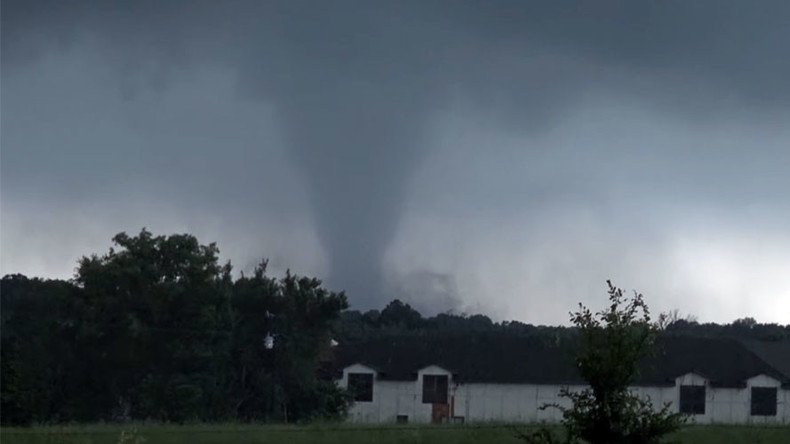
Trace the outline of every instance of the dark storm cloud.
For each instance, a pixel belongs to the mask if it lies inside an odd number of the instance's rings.
[[[382,260],[401,222],[409,181],[431,151],[438,121],[453,108],[471,109],[505,131],[532,135],[548,133],[587,96],[627,97],[662,113],[705,124],[746,120],[773,126],[786,116],[790,99],[790,58],[786,54],[790,5],[787,1],[711,1],[495,2],[298,2],[207,1],[67,2],[3,1],[2,8],[3,83],[24,85],[18,74],[46,62],[54,79],[60,62],[52,62],[52,54],[75,54],[90,67],[72,69],[76,79],[81,69],[105,73],[146,131],[161,135],[154,143],[121,141],[116,149],[98,146],[76,147],[87,158],[104,158],[105,174],[123,163],[132,181],[145,169],[178,178],[214,173],[232,185],[173,190],[171,200],[194,199],[197,193],[208,201],[193,206],[211,210],[245,202],[232,191],[261,185],[255,174],[278,174],[277,167],[257,167],[254,145],[269,133],[248,129],[274,124],[280,129],[287,156],[303,175],[316,230],[327,253],[332,284],[348,289],[355,305],[376,306],[389,295],[382,274]],[[668,182],[678,184],[678,192],[715,200],[725,185],[739,194],[775,193],[786,182],[763,179],[745,187],[715,179],[721,170],[706,161],[718,148],[689,153],[686,147],[657,160],[668,164],[653,175],[655,186],[641,185],[646,195]],[[3,143],[3,186],[6,197],[64,178],[61,162],[51,162],[34,183],[12,170],[15,165],[44,161],[50,150],[32,151],[24,143],[28,133],[21,130],[14,144]],[[530,192],[552,201],[577,192],[586,201],[590,184],[610,181],[586,171],[598,153],[631,155],[603,148],[575,154],[592,158],[572,178],[559,185],[533,165],[511,175],[531,184]],[[211,101],[193,102],[201,110],[171,111],[151,97],[164,90],[181,99],[232,83],[236,100],[210,112]],[[82,93],[96,100],[77,113],[99,114],[109,100],[104,91],[86,86],[66,99],[79,102]],[[458,197],[479,206],[493,205],[501,194],[487,195],[473,182],[467,195]],[[35,102],[36,90],[9,96],[4,90],[4,112]],[[235,162],[211,146],[218,140],[244,141]],[[95,183],[94,174],[74,165],[82,195]],[[155,124],[168,118],[173,125],[202,136],[203,143]],[[221,73],[184,87],[201,68]],[[484,142],[472,149],[495,157],[498,147]],[[551,152],[554,148],[527,146],[515,150]],[[3,130],[15,134],[9,122],[20,121],[3,116]],[[498,182],[497,171],[487,171],[483,181]],[[261,214],[272,208],[271,200],[261,199]],[[280,198],[277,208],[287,207],[288,197]],[[150,153],[144,162],[136,158],[140,151]],[[679,164],[682,174],[668,178]]]
[[[511,1],[483,2],[211,2],[189,1],[84,2],[8,1],[3,4],[3,58],[11,65],[36,58],[46,51],[76,45],[89,35],[99,40],[108,63],[115,64],[126,74],[148,74],[148,85],[167,84],[172,69],[193,62],[225,63],[239,70],[243,85],[271,98],[324,96],[352,86],[358,98],[370,91],[424,109],[441,104],[454,92],[521,117],[545,114],[586,88],[617,82],[616,88],[635,88],[631,93],[658,97],[677,102],[699,100],[713,112],[724,102],[736,107],[754,103],[785,105],[790,91],[787,80],[790,62],[784,53],[790,5],[782,1],[712,1],[675,1],[531,2]],[[152,72],[142,72],[147,61],[156,65]]]

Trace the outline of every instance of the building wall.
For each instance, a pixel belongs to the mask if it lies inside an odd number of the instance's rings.
[[[374,377],[373,402],[357,402],[350,408],[349,421],[369,423],[395,423],[398,415],[407,415],[409,423],[430,423],[432,404],[422,404],[422,377],[426,374],[444,374],[449,375],[448,401],[451,405],[452,416],[463,417],[465,422],[558,422],[561,418],[561,412],[555,408],[539,409],[542,405],[550,404],[571,405],[568,399],[559,397],[561,389],[582,390],[583,386],[478,383],[455,384],[449,371],[433,365],[420,370],[415,381],[386,381]],[[779,381],[764,375],[756,376],[748,380],[745,388],[727,388],[711,387],[708,381],[702,376],[690,373],[677,378],[674,386],[657,387],[649,386],[636,386],[630,390],[641,396],[649,397],[656,409],[662,408],[664,404],[671,403],[673,412],[678,410],[680,385],[706,385],[706,404],[705,415],[693,415],[690,420],[697,423],[777,423],[790,424],[790,390],[781,388]],[[772,417],[751,416],[751,389],[753,387],[777,387],[777,415]],[[347,387],[348,373],[371,373],[376,375],[376,370],[357,364],[346,368],[338,385]]]
[[[546,404],[559,404],[565,406],[570,404],[567,399],[558,397],[562,386],[554,385],[498,384],[462,384],[456,389],[455,408],[455,415],[464,417],[465,421],[474,422],[496,421],[517,422],[555,422],[561,419],[560,409],[552,408],[541,410],[540,407]],[[569,387],[573,389],[582,387]]]
[[[732,388],[712,387],[707,379],[702,376],[690,373],[677,378],[675,387],[668,388],[672,391],[673,404],[676,410],[679,403],[680,385],[706,385],[706,410],[704,415],[692,415],[689,420],[696,423],[751,423],[755,424],[774,423],[790,424],[790,414],[788,403],[790,399],[790,390],[782,390],[780,381],[765,375],[758,375],[747,380],[746,386],[742,388]],[[751,387],[777,387],[777,416],[751,416]]]
[[[787,403],[790,402],[790,390],[782,390],[780,381],[764,375],[759,375],[752,378],[747,381],[746,400],[746,408],[747,422],[757,424],[774,424],[779,423],[790,424],[790,405]],[[749,416],[750,404],[751,387],[777,387],[777,412],[776,416]]]
[[[449,380],[448,399],[451,403],[457,387],[453,382],[451,372],[436,366],[429,366],[418,371],[416,381],[389,381],[378,379],[374,376],[373,395],[372,402],[356,402],[351,408],[349,414],[349,420],[353,422],[376,423],[395,423],[398,415],[404,415],[408,417],[408,422],[427,423],[431,422],[432,405],[422,403],[422,391],[423,375],[447,375]],[[348,373],[371,373],[376,375],[376,370],[360,364],[355,364],[344,369],[342,379],[337,383],[343,387],[347,387]]]

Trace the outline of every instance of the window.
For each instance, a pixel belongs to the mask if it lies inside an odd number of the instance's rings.
[[[680,404],[679,402],[680,413],[699,415],[705,414],[705,406],[706,390],[705,386],[701,386],[681,385],[680,388]]]
[[[396,423],[401,424],[409,423],[408,422],[408,415],[397,415],[396,418]]]
[[[348,378],[348,390],[353,396],[354,402],[372,402],[373,394],[373,374],[369,373],[349,373]]]
[[[756,416],[776,416],[777,412],[777,389],[774,387],[751,387],[751,415]]]
[[[447,404],[448,379],[448,375],[423,375],[423,392],[422,403],[441,404]]]

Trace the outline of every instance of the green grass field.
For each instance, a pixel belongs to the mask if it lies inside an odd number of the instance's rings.
[[[516,443],[521,442],[514,437],[513,426],[492,424],[456,426],[375,426],[329,425],[292,426],[260,425],[149,425],[142,424],[133,426],[109,425],[69,426],[45,426],[29,428],[0,428],[0,441],[4,444],[82,443],[97,444],[183,443],[192,444],[227,443],[279,443],[296,444],[319,443],[349,444],[364,443],[402,444],[423,443],[456,443],[461,444],[484,443]],[[784,444],[790,443],[790,427],[724,426],[689,426],[671,437],[668,441],[681,443]]]

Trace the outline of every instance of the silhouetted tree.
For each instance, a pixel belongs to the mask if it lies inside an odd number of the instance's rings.
[[[121,232],[112,239],[115,245],[106,255],[81,258],[75,281],[82,289],[81,302],[84,306],[80,341],[85,345],[86,357],[92,364],[89,387],[93,404],[110,416],[149,418],[176,421],[209,417],[216,405],[208,401],[224,391],[227,356],[230,314],[228,302],[232,288],[230,264],[219,265],[216,244],[200,245],[196,238],[190,235],[154,236],[145,229],[133,237]]]
[[[236,416],[245,419],[270,419],[297,421],[318,417],[337,418],[345,415],[349,402],[347,396],[330,381],[323,381],[316,377],[321,360],[329,351],[332,325],[347,306],[345,294],[331,292],[323,288],[319,280],[294,275],[289,272],[280,280],[266,276],[266,261],[256,268],[252,277],[243,277],[235,282],[232,302],[234,315],[232,356],[234,360],[234,408]]]
[[[317,416],[334,418],[343,416],[348,405],[347,401],[332,382],[319,380],[315,377],[322,357],[329,351],[331,338],[330,329],[341,310],[347,308],[347,301],[344,293],[334,293],[323,288],[320,279],[301,277],[288,273],[279,282],[279,297],[274,320],[273,335],[274,339],[273,348],[277,382],[282,387],[284,396],[281,402],[284,417],[287,421],[311,419]]]
[[[573,406],[567,408],[554,403],[543,408],[557,408],[562,411],[565,436],[561,439],[556,437],[547,428],[531,434],[519,434],[525,441],[535,443],[565,442],[569,443],[582,441],[593,444],[619,444],[656,443],[663,436],[679,428],[684,420],[683,416],[669,411],[669,404],[656,411],[650,400],[632,393],[629,388],[639,375],[639,362],[650,354],[658,333],[658,324],[651,321],[648,309],[641,294],[636,294],[630,299],[625,297],[622,290],[607,282],[610,306],[605,310],[595,313],[580,304],[579,311],[571,314],[571,320],[579,331],[579,349],[576,360],[580,374],[589,387],[579,391],[563,389],[559,395],[570,400]]]
[[[83,370],[83,364],[74,359],[74,336],[77,325],[69,305],[77,289],[70,283],[58,280],[29,279],[25,276],[17,274],[4,276],[0,285],[1,324],[2,340],[0,361],[1,369],[0,416],[3,424],[27,424],[33,422],[44,422],[55,418],[73,415],[67,411],[79,397],[79,390],[74,387],[72,376]]]
[[[342,417],[350,403],[344,391],[319,375],[319,362],[327,357],[332,328],[347,304],[344,294],[327,291],[318,280],[288,273],[282,280],[265,276],[265,261],[251,276],[232,281],[230,264],[220,264],[216,244],[202,245],[191,235],[155,236],[143,229],[137,237],[118,233],[108,253],[81,258],[74,282],[40,280],[13,275],[2,278],[2,424],[28,424],[32,422],[157,420],[166,421],[243,419],[290,420]]]
[[[420,313],[408,304],[403,302],[398,299],[396,299],[391,302],[382,310],[378,319],[379,323],[383,326],[394,326],[409,329],[420,327],[422,325],[423,319]]]

